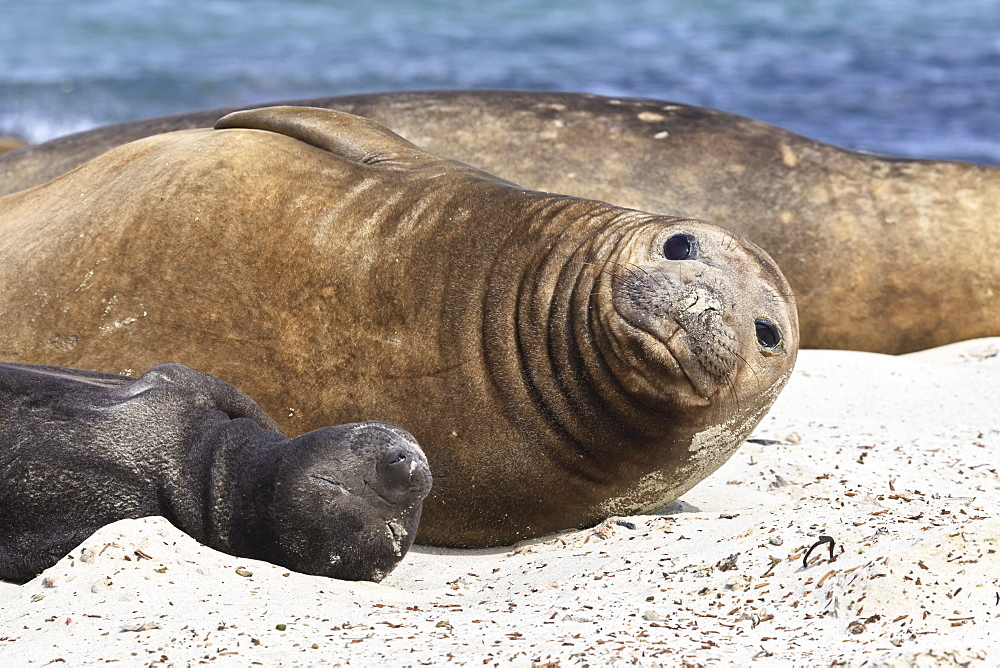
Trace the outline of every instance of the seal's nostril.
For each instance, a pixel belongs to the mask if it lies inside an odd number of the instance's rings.
[[[384,456],[383,461],[386,467],[386,479],[390,484],[399,485],[407,485],[410,481],[412,455],[400,446],[393,446],[387,450]]]

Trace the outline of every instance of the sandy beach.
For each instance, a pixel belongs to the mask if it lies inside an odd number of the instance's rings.
[[[230,557],[199,545],[158,518],[120,521],[99,531],[60,562],[24,586],[0,584],[0,662],[4,665],[376,665],[657,666],[746,664],[769,665],[935,666],[1000,664],[1000,485],[995,454],[1000,447],[1000,339],[983,339],[900,357],[841,351],[802,351],[792,381],[752,437],[726,465],[658,515],[612,518],[594,527],[496,550],[460,551],[416,547],[382,584],[351,583],[301,575],[268,564]],[[832,559],[827,541],[806,554],[822,535],[834,539]]]

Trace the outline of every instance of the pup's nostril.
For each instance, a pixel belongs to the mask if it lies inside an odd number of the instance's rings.
[[[390,484],[401,485],[409,484],[411,471],[412,455],[404,449],[397,446],[388,449],[385,454],[383,459],[386,469],[387,479]]]

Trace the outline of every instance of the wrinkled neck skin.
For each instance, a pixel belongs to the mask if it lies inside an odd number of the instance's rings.
[[[537,252],[532,263],[523,262],[524,252],[501,253],[494,272],[507,278],[490,282],[494,288],[487,302],[500,312],[486,313],[486,357],[499,392],[504,393],[513,417],[528,437],[560,466],[595,482],[617,475],[619,468],[634,458],[609,446],[613,442],[633,442],[637,434],[644,440],[669,423],[673,407],[669,395],[651,407],[638,400],[634,387],[622,386],[616,360],[596,321],[602,309],[596,303],[604,298],[620,269],[603,253],[634,225],[641,225],[654,217],[589,201],[564,198],[547,202],[544,214],[531,217],[546,221],[535,242]],[[505,266],[506,257],[521,256],[517,267]]]
[[[616,291],[632,272],[645,271],[629,256],[629,245],[652,244],[659,229],[675,220],[582,200],[560,199],[547,203],[545,237],[536,240],[537,252],[532,263],[508,266],[501,251],[487,303],[496,310],[485,314],[486,359],[502,395],[531,448],[543,450],[552,466],[567,473],[563,500],[578,494],[580,524],[595,521],[613,512],[626,513],[657,506],[664,497],[674,498],[709,473],[722,457],[730,455],[757,424],[787,380],[788,374],[764,388],[751,381],[758,371],[752,358],[733,348],[738,369],[727,374],[713,394],[701,397],[672,356],[658,342],[644,349],[614,306]],[[646,491],[633,493],[644,479],[651,484]],[[748,391],[736,390],[749,376]],[[724,289],[718,298],[728,299]]]
[[[273,477],[282,449],[288,446],[289,440],[280,433],[265,430],[247,418],[234,419],[219,413],[214,425],[198,431],[199,437],[188,450],[183,470],[187,480],[165,482],[161,491],[165,513],[170,521],[205,545],[227,553],[253,557],[253,546],[260,543],[259,530],[254,526],[252,502],[255,490],[265,481]]]

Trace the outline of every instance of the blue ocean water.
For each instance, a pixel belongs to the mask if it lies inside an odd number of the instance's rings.
[[[645,96],[709,106],[746,115],[844,146],[897,155],[964,159],[1000,164],[1000,2],[993,0],[821,0],[490,0],[337,0],[0,0],[0,132],[38,141],[101,124],[194,109],[302,97],[384,90],[434,88],[510,88],[576,90],[605,94]]]

